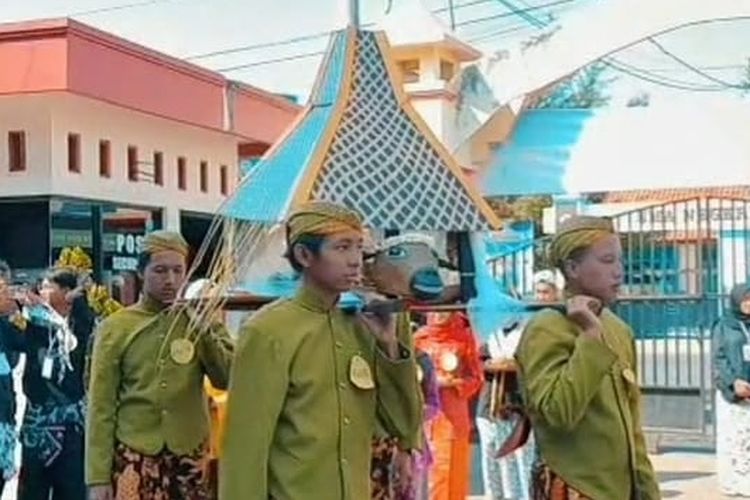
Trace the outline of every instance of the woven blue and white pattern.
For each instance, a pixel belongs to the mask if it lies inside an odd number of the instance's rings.
[[[343,116],[313,187],[311,198],[341,203],[359,211],[364,217],[369,227],[384,229],[445,231],[475,231],[488,230],[491,226],[465,187],[439,154],[436,146],[422,132],[400,105],[375,33],[363,31],[357,34],[351,88]]]

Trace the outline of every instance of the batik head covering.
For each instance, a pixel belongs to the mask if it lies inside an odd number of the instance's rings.
[[[142,252],[151,255],[165,251],[173,251],[187,257],[189,253],[189,246],[185,239],[177,232],[162,230],[158,230],[147,234],[143,241]]]
[[[328,236],[347,231],[363,232],[363,224],[362,219],[358,213],[346,207],[328,202],[317,201],[308,203],[295,210],[289,217],[286,224],[287,232],[287,242],[290,247],[296,243],[302,235]]]
[[[603,239],[615,233],[612,221],[608,218],[585,216],[574,216],[561,223],[549,249],[549,257],[552,264],[562,270],[565,262],[577,251],[591,246]]]

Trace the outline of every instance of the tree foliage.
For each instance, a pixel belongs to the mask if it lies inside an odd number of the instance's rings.
[[[540,98],[534,107],[539,108],[576,109],[596,108],[606,106],[612,97],[607,93],[608,85],[615,79],[606,77],[607,66],[601,63],[594,63],[553,87],[548,94]]]
[[[553,202],[552,197],[547,195],[542,196],[516,196],[490,199],[489,202],[491,207],[501,220],[506,221],[529,221],[534,223],[538,232],[541,228],[544,209],[552,206]]]

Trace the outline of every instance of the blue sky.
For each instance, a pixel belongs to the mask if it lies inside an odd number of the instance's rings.
[[[71,15],[81,21],[175,56],[182,57],[325,32],[340,27],[342,0],[28,0],[4,2],[0,22]],[[574,0],[566,2],[551,0],[513,0],[509,3],[498,0],[454,0],[459,35],[486,50],[495,50],[534,34],[534,28],[520,16],[512,14],[506,5],[511,4],[521,9],[534,8],[531,12],[538,21],[551,14],[564,22],[566,16],[577,13],[596,0]],[[733,82],[739,80],[740,66],[750,55],[750,20],[682,30],[659,38],[663,45],[696,66],[707,67],[710,74]],[[320,55],[296,60],[256,66],[226,73],[230,77],[279,92],[306,96],[314,79]],[[326,37],[321,37],[298,43],[195,60],[212,70],[321,51],[326,47]],[[664,56],[654,47],[643,44],[618,55],[621,60],[664,76],[705,86],[711,83]],[[643,91],[660,96],[692,97],[699,93],[678,91],[648,84],[633,78],[621,78],[613,89],[619,99]],[[377,21],[384,13],[389,0],[361,0],[363,22]],[[432,10],[445,9],[449,0],[422,0]],[[447,12],[443,10],[437,14],[447,21]]]

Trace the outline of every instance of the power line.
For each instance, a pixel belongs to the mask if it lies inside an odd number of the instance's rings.
[[[547,26],[550,22],[545,22],[538,19],[532,15],[524,12],[509,0],[495,0],[504,6],[512,12],[520,17],[525,21],[531,25],[536,28],[543,28]]]
[[[316,52],[311,52],[282,57],[271,59],[262,60],[219,69],[215,71],[222,72],[230,72],[248,68],[283,62],[291,61],[324,55],[326,51],[314,51]]]
[[[523,24],[514,27],[508,28],[502,30],[485,33],[469,39],[467,39],[467,43],[478,43],[505,35],[531,28],[527,24]]]
[[[711,87],[707,86],[699,86],[691,84],[687,82],[672,83],[666,78],[650,74],[646,71],[635,67],[630,66],[611,57],[606,59],[602,60],[603,64],[617,71],[647,82],[666,87],[681,90],[697,92],[714,92],[726,90],[724,88],[715,86]]]
[[[315,51],[282,57],[252,62],[218,69],[217,72],[230,72],[260,66],[278,63],[287,62],[324,55],[326,51]],[[528,27],[525,25],[487,34],[466,41],[470,43],[474,43],[486,39],[494,38],[501,35],[521,30]]]
[[[729,64],[727,65],[717,65],[697,66],[698,69],[705,71],[718,71],[736,69],[741,69],[747,66],[740,64]],[[663,68],[644,68],[644,70],[655,73],[683,72],[684,72],[686,68],[665,67]]]
[[[103,13],[123,10],[131,8],[141,7],[174,1],[176,0],[149,0],[143,1],[98,8],[84,11],[73,12],[68,14],[68,17],[81,17]]]
[[[493,3],[497,0],[474,0],[466,2],[453,6],[453,10],[459,10],[464,8],[486,4]],[[449,11],[451,7],[443,7],[434,10],[431,12],[436,14]]]
[[[745,89],[744,85],[733,84],[721,79],[715,77],[703,71],[699,68],[693,65],[666,49],[666,48],[653,38],[648,38],[648,41],[664,54],[681,65],[699,75],[715,83],[717,83],[731,89]]]
[[[335,31],[327,31],[275,41],[253,44],[232,48],[218,50],[194,55],[186,57],[183,59],[191,61],[257,50],[260,49],[278,47],[318,39],[329,36]],[[457,23],[456,27],[502,18],[509,17],[561,4],[571,3],[577,0],[559,0],[547,4],[534,6],[523,9],[518,9],[514,12],[506,12],[476,19],[471,19]],[[490,3],[496,3],[498,0],[474,0],[454,6],[454,10],[479,5]],[[433,14],[448,11],[450,8],[444,7],[431,11]],[[374,26],[374,23],[369,23],[362,26],[365,28]]]
[[[196,60],[214,57],[222,55],[226,55],[249,51],[265,48],[277,47],[321,38],[328,36],[333,32],[331,31],[326,31],[313,34],[307,35],[281,40],[244,46],[228,49],[224,49],[195,55],[184,58],[186,60]]]
[[[537,5],[523,9],[517,9],[513,12],[506,12],[499,14],[467,20],[457,23],[456,27],[460,27],[496,19],[520,15],[520,13],[526,13],[550,7],[571,3],[578,0],[558,0],[547,4]]]
[[[189,56],[184,58],[186,60],[196,60],[256,50],[260,49],[278,47],[308,41],[314,40],[329,36],[334,30],[321,32],[269,42],[260,43],[247,45],[234,48],[224,49]],[[454,6],[452,10],[458,10],[463,8],[485,4],[497,1],[495,0],[474,0]],[[449,11],[451,7],[444,7],[431,11],[435,14]],[[364,28],[374,26],[374,23],[368,23],[363,26]]]

